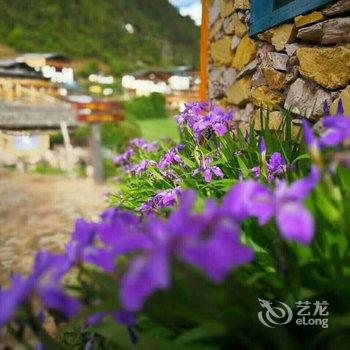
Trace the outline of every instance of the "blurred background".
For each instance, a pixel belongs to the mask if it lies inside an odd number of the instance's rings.
[[[113,191],[116,187],[114,179],[116,172],[113,162],[115,155],[122,150],[131,139],[141,137],[149,140],[178,139],[178,131],[172,117],[183,109],[185,102],[198,100],[200,83],[199,68],[199,53],[201,10],[201,0],[0,0],[0,238],[0,256],[1,272],[13,270],[20,271],[30,266],[31,255],[38,247],[59,250],[63,246],[76,218],[80,216],[93,217],[105,206],[103,192]]]

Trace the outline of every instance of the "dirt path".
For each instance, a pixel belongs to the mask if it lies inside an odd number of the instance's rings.
[[[82,216],[91,219],[96,218],[106,206],[105,198],[102,194],[109,189],[113,189],[113,185],[97,186],[89,179],[68,179],[63,177],[31,174],[22,174],[0,170],[0,284],[8,282],[11,271],[18,273],[25,273],[30,270],[35,252],[39,249],[49,249],[57,251],[62,250],[68,240],[76,219]]]

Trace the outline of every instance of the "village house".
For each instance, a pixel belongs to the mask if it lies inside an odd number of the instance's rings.
[[[316,122],[323,114],[325,102],[335,112],[340,98],[344,101],[346,114],[350,113],[350,1],[308,0],[203,0],[202,50],[202,73],[204,84],[202,91],[202,99],[208,98],[212,101],[226,107],[236,106],[240,109],[240,119],[247,122],[255,116],[260,115],[261,108],[270,111],[270,128],[278,127],[282,119],[281,108],[291,111],[295,117],[294,122],[298,124],[298,117],[306,117]]]
[[[176,109],[181,109],[186,102],[194,101],[199,99],[199,89],[201,81],[198,72],[189,67],[175,67],[177,68],[167,70],[155,69],[144,70],[124,75],[122,79],[122,86],[124,90],[124,94],[125,98],[129,98],[137,96],[147,96],[154,92],[160,93],[165,95],[169,108]]]
[[[58,86],[52,83],[49,78],[44,77],[42,73],[29,66],[26,62],[19,62],[15,59],[0,59],[0,99],[3,101],[13,101],[17,99],[27,98],[32,101],[39,95],[46,94],[51,95],[57,93]]]
[[[63,150],[58,153],[49,152],[50,146],[50,133],[55,130],[60,130],[68,134],[68,129],[77,127],[76,112],[69,104],[59,102],[55,102],[36,104],[23,102],[14,104],[5,103],[1,103],[0,118],[0,165],[23,167],[33,166],[41,162],[45,162],[56,168],[60,168],[67,169],[68,163],[65,150]]]
[[[53,53],[26,53],[16,59],[18,63],[19,62],[23,62],[37,71],[40,71],[45,78],[49,78],[53,83],[65,83],[69,84],[74,82],[74,73],[73,69],[71,65],[71,60],[67,57],[61,54]]]
[[[70,61],[65,56],[54,54],[26,54],[16,58],[0,60],[0,145],[1,151],[0,164],[4,165],[29,166],[45,159],[53,164],[56,160],[52,157],[47,158],[50,145],[50,133],[54,130],[66,130],[77,125],[76,118],[76,112],[71,105],[59,99],[59,91],[64,81],[69,82],[74,75],[68,72]]]

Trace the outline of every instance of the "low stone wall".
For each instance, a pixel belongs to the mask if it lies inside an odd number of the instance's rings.
[[[224,106],[239,106],[241,120],[247,122],[256,114],[261,106],[273,112],[269,115],[276,119],[282,118],[278,110],[282,107],[295,113],[296,117],[303,116],[315,121],[323,114],[323,107],[326,100],[334,113],[340,96],[344,102],[346,112],[350,114],[350,0],[337,1],[317,11],[296,17],[292,21],[273,28],[254,37],[249,36],[250,0],[215,0],[210,3],[209,14],[210,36],[210,49],[208,67],[209,82],[208,87],[209,99]]]

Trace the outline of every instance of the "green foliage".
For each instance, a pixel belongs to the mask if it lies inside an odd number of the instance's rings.
[[[104,158],[103,161],[104,174],[107,179],[112,177],[116,176],[117,173],[113,160],[109,158]]]
[[[39,0],[0,0],[0,33],[1,41],[23,52],[27,51],[38,52],[60,52],[77,59],[88,58],[101,61],[109,66],[114,74],[118,75],[126,71],[135,70],[135,67],[183,65],[198,65],[199,39],[199,29],[189,17],[182,17],[178,12],[168,1],[160,0],[114,0],[110,1],[100,0],[63,0],[59,1]],[[130,33],[124,28],[128,22],[134,27],[134,33]]]
[[[145,139],[150,141],[159,140],[170,139],[178,141],[180,137],[178,128],[175,122],[172,118],[163,118],[161,119],[157,119],[143,120],[138,122],[142,131],[142,135]]]
[[[120,152],[127,144],[131,139],[136,138],[141,136],[141,131],[139,126],[137,123],[130,121],[123,121],[115,124],[109,123],[102,124],[101,130],[102,146],[108,149]],[[70,135],[72,144],[75,146],[87,147],[89,143],[89,138],[91,134],[90,126],[83,126],[77,128],[72,131]],[[57,132],[50,135],[50,141],[52,145],[59,144],[63,144],[63,137],[61,132]]]
[[[287,350],[301,349],[314,350],[348,349],[350,340],[350,215],[350,170],[337,163],[330,172],[327,166],[320,168],[321,180],[304,203],[315,220],[316,232],[313,242],[307,246],[282,238],[274,219],[263,225],[254,218],[250,218],[239,224],[242,242],[254,249],[255,257],[253,262],[237,268],[221,283],[214,283],[196,268],[173,259],[171,263],[171,288],[153,294],[138,314],[137,326],[129,328],[115,322],[111,314],[121,308],[119,287],[125,273],[130,267],[128,256],[117,256],[114,273],[105,273],[90,265],[78,266],[74,282],[67,283],[70,291],[79,296],[86,306],[78,319],[60,328],[58,340],[68,348],[83,349],[89,346],[93,349],[186,350],[276,349]],[[285,113],[284,122],[277,131],[268,130],[268,115],[262,115],[262,129],[260,133],[254,132],[254,125],[250,126],[249,138],[238,129],[234,135],[228,133],[222,137],[212,136],[196,144],[188,128],[183,130],[180,141],[187,146],[180,154],[187,167],[172,165],[171,170],[182,180],[181,187],[195,189],[199,195],[196,209],[202,209],[204,201],[209,198],[221,203],[224,196],[240,178],[247,179],[253,176],[251,169],[256,166],[262,167],[261,182],[267,184],[266,174],[259,147],[262,137],[267,141],[267,158],[274,152],[281,152],[289,163],[285,179],[291,182],[308,176],[313,161],[301,137],[292,138],[290,114]],[[177,185],[170,180],[156,167],[151,167],[139,177],[123,174],[117,193],[111,198],[111,205],[134,211],[159,191],[173,188]],[[300,326],[296,324],[298,301],[328,301],[329,316],[323,318],[328,320],[328,327],[314,326]],[[289,323],[266,327],[258,319],[259,312],[267,313],[259,304],[259,299],[287,303],[295,316]],[[206,183],[202,176],[194,177],[192,172],[201,165],[201,158],[211,155],[226,177]],[[159,152],[149,153],[139,149],[132,159],[134,165],[146,159],[158,162],[174,143],[162,144]],[[102,311],[108,314],[102,322],[93,326],[79,327],[88,317]],[[169,215],[170,208],[160,211],[155,233],[161,235],[166,233],[162,229],[161,220]],[[140,258],[132,273],[135,280],[150,251],[146,249],[144,258]],[[329,161],[334,159],[334,149],[322,153],[323,163],[329,166]],[[275,307],[277,315],[282,309]],[[137,345],[131,343],[137,337]],[[272,190],[276,183],[269,184]]]
[[[100,71],[101,69],[99,62],[95,60],[93,60],[88,63],[80,70],[78,72],[78,76],[82,78],[88,78],[90,74],[95,73]]]
[[[192,134],[186,128],[181,136],[181,142],[187,145],[181,156],[187,165],[187,170],[175,165],[176,172],[183,182],[183,188],[195,188],[203,196],[220,198],[232,187],[239,177],[248,178],[253,176],[249,169],[260,165],[259,150],[259,144],[262,136],[267,142],[268,156],[276,152],[282,153],[290,166],[295,170],[287,174],[292,181],[292,174],[308,173],[310,165],[310,160],[305,153],[305,148],[300,144],[300,140],[293,140],[290,131],[292,122],[288,112],[284,112],[285,118],[278,131],[270,131],[267,126],[269,116],[264,114],[261,134],[257,135],[252,124],[249,134],[249,138],[247,141],[239,128],[234,138],[228,133],[222,137],[214,136],[199,147],[194,143]],[[140,177],[126,176],[120,186],[124,192],[122,204],[127,208],[132,210],[136,209],[159,191],[174,188],[173,183],[163,176],[158,169],[151,167],[147,173]],[[223,179],[217,179],[210,183],[206,183],[202,177],[194,177],[192,172],[200,166],[200,159],[206,156],[217,158],[213,165],[219,166],[225,175]],[[157,162],[162,158],[169,146],[164,144],[163,151],[152,155],[142,153],[133,159],[133,163],[137,164],[146,159],[151,159]],[[113,206],[119,204],[119,200],[116,196],[112,202]],[[157,131],[157,125],[152,125],[151,129]]]
[[[136,138],[141,136],[141,131],[139,127],[136,123],[129,121],[123,121],[116,124],[107,123],[102,125],[101,131],[102,137],[102,143],[103,147],[113,150],[117,151],[121,151],[131,139]]]
[[[62,170],[55,168],[52,167],[48,165],[44,164],[40,164],[36,166],[35,171],[37,173],[47,175],[62,175],[66,173]]]
[[[200,272],[176,262],[172,266],[172,284],[170,290],[156,293],[147,303],[140,315],[135,331],[138,335],[137,349],[187,349],[191,350],[268,349],[328,349],[336,348],[343,350],[348,349],[350,325],[350,271],[349,267],[350,257],[350,218],[346,214],[350,207],[350,176],[348,170],[340,166],[333,175],[325,174],[321,182],[306,203],[316,222],[316,238],[310,247],[283,240],[273,222],[261,227],[255,219],[249,220],[242,225],[243,240],[255,249],[255,263],[236,269],[223,284],[213,284]],[[300,137],[292,138],[290,116],[285,112],[285,121],[278,131],[268,130],[268,115],[262,116],[263,128],[260,134],[256,134],[252,124],[249,140],[238,130],[236,136],[227,135],[209,140],[205,144],[195,145],[188,129],[182,135],[182,142],[186,144],[186,150],[180,154],[187,165],[187,170],[177,166],[171,167],[183,181],[182,188],[195,188],[201,197],[199,203],[204,197],[216,198],[219,202],[239,177],[248,178],[253,176],[249,169],[260,164],[259,142],[262,136],[266,139],[268,156],[277,151],[284,155],[290,167],[286,176],[291,182],[306,176],[310,170],[311,160]],[[295,316],[298,310],[295,303],[300,300],[313,302],[326,300],[330,303],[328,329],[317,326],[296,326],[295,322],[270,328],[263,326],[257,316],[262,309],[257,299],[282,301],[291,307]],[[120,188],[122,195],[116,194],[113,198],[111,204],[134,210],[159,191],[172,188],[173,184],[161,175],[156,168],[152,167],[140,177],[125,176]],[[134,348],[119,326],[110,319],[89,330],[94,336],[96,348],[126,349]],[[220,155],[215,164],[225,172],[225,178],[208,184],[201,178],[194,178],[192,174],[202,156]],[[145,159],[159,160],[172,144],[164,146],[160,153],[151,155],[140,152],[132,161],[137,164]],[[105,300],[104,296],[99,294],[97,285],[93,299]],[[87,284],[96,284],[96,277],[92,273]],[[123,261],[118,267],[118,275],[124,271]],[[107,309],[111,306],[108,301],[103,308]],[[119,333],[118,339],[111,335]],[[167,209],[161,214],[167,216]]]
[[[143,120],[164,118],[168,118],[169,116],[166,109],[166,103],[165,96],[161,94],[157,93],[152,93],[149,97],[144,96],[138,97],[124,103],[124,112],[127,118],[133,120]]]
[[[81,126],[83,127],[79,127],[73,130],[71,137],[71,142],[76,146],[86,146],[88,145],[88,141],[91,133],[90,127],[86,126]]]

